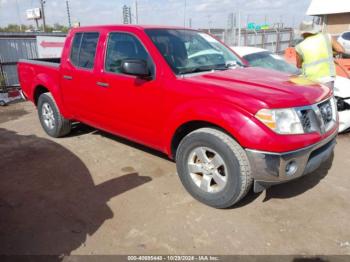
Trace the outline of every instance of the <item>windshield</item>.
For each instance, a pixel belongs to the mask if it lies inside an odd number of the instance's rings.
[[[250,66],[257,67],[261,67],[274,70],[281,71],[286,73],[299,75],[301,73],[299,69],[295,66],[287,62],[281,57],[270,52],[266,51],[263,52],[255,53],[242,57],[248,61]]]
[[[208,34],[192,30],[172,29],[148,29],[146,32],[156,46],[175,74],[185,74],[208,71],[215,70],[225,70],[242,64],[239,58],[229,49]]]

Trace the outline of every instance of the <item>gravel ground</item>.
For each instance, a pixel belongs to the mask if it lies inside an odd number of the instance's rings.
[[[33,105],[26,102],[0,108],[0,254],[210,254],[290,254],[313,255],[350,254],[350,134],[339,135],[334,156],[316,172],[293,182],[273,187],[260,194],[250,193],[239,205],[227,210],[219,210],[208,207],[194,200],[184,190],[177,176],[174,163],[161,154],[141,146],[83,125],[77,125],[69,137],[58,139],[49,138],[41,128]]]

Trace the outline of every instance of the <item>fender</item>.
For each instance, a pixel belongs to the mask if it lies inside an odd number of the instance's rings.
[[[64,106],[59,84],[60,83],[58,75],[51,76],[46,73],[42,73],[37,75],[34,77],[32,87],[31,89],[32,91],[31,97],[32,96],[34,102],[34,96],[35,92],[38,87],[38,86],[42,86],[49,90],[49,91],[52,95],[53,96],[58,107],[62,115],[66,118],[70,118],[70,114],[66,111]]]
[[[292,151],[309,146],[319,141],[319,135],[316,133],[310,133],[299,135],[280,135],[272,131],[258,120],[250,113],[238,106],[234,104],[218,100],[213,100],[201,99],[183,104],[174,110],[172,115],[166,121],[163,129],[164,137],[163,143],[165,146],[164,151],[171,159],[171,146],[172,140],[178,128],[187,123],[194,121],[201,121],[210,123],[219,127],[227,132],[244,148],[256,150],[280,153]],[[326,137],[335,132],[338,127],[336,126],[322,137]],[[285,143],[287,137],[289,143]]]
[[[252,114],[236,105],[221,100],[205,99],[196,99],[181,105],[175,109],[165,123],[163,129],[164,131],[163,144],[167,146],[164,150],[170,157],[171,153],[171,145],[173,137],[179,127],[191,121],[201,121],[208,122],[225,130],[243,146],[241,141],[244,141],[243,137],[240,131],[245,124],[250,121]]]

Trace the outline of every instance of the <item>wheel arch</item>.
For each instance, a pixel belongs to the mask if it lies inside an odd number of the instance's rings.
[[[176,152],[180,143],[181,143],[182,139],[192,132],[199,129],[204,128],[211,128],[219,130],[225,133],[231,137],[239,143],[237,140],[228,130],[221,126],[215,123],[209,121],[197,120],[193,120],[184,123],[177,128],[173,136],[172,137],[170,147],[170,157],[173,159],[177,158],[176,157]]]
[[[49,91],[52,95],[59,109],[61,114],[67,119],[71,118],[71,116],[64,106],[61,93],[62,91],[59,84],[54,77],[50,77],[45,74],[39,74],[34,80],[31,97],[30,101],[31,100],[37,107],[39,97],[44,93],[48,93]]]
[[[50,92],[48,88],[43,85],[40,84],[36,86],[33,93],[33,101],[36,106],[38,105],[38,102],[39,98],[42,94]]]
[[[214,128],[222,131],[230,136],[243,147],[245,147],[246,139],[246,135],[241,133],[241,129],[250,123],[251,114],[247,111],[231,103],[219,100],[207,99],[201,99],[184,104],[174,110],[164,123],[164,132],[163,139],[165,147],[164,152],[173,160],[176,154],[176,150],[182,138],[197,129],[208,127]]]

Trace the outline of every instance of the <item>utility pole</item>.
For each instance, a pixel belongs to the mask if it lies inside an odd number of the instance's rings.
[[[132,24],[133,23],[132,20],[132,16],[131,7],[128,8],[129,19],[129,23]]]
[[[22,23],[20,14],[18,0],[16,0],[16,6],[17,14],[19,22],[20,33],[22,30]]]
[[[138,1],[136,0],[135,3],[135,14],[136,24],[139,24],[138,9]]]
[[[182,26],[186,27],[186,14],[187,4],[187,0],[184,0],[184,23],[183,21],[184,25]]]
[[[45,12],[44,8],[45,2],[45,0],[40,0],[41,8],[43,23],[43,31],[46,32],[46,27]]]
[[[240,46],[241,44],[241,13],[239,10],[238,15],[238,44],[236,45]]]
[[[132,24],[131,9],[132,8],[126,5],[124,5],[122,11],[123,9],[123,24]]]
[[[70,11],[69,2],[70,1],[66,0],[67,13],[68,21],[69,28],[73,27],[72,26],[71,21]]]
[[[225,43],[233,44],[235,40],[235,36],[236,32],[235,28],[236,28],[235,14],[234,13],[230,13],[228,16],[227,25],[227,27],[225,31],[225,40],[224,38]]]
[[[206,16],[208,17],[208,31],[210,35],[211,33],[211,23],[212,23],[211,19],[211,15]]]

